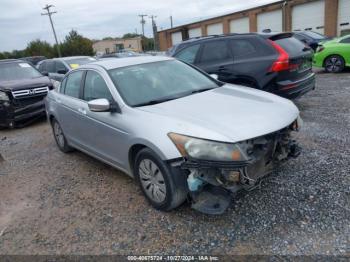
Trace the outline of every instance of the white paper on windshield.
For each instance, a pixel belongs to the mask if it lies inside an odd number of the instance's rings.
[[[32,67],[27,63],[19,63],[19,66],[25,68]]]
[[[95,61],[95,59],[93,58],[88,58],[88,60]]]

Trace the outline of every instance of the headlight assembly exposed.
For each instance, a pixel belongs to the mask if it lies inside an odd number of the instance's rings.
[[[0,92],[0,101],[9,101],[9,97],[8,96],[5,92],[1,91]]]
[[[291,130],[295,131],[299,131],[302,127],[303,125],[303,121],[301,117],[299,115],[296,120],[291,124],[291,127],[290,125]]]
[[[240,148],[238,144],[234,144],[219,142],[190,137],[174,133],[169,133],[168,135],[178,149],[182,156],[189,157],[202,160],[217,161],[245,161],[249,159],[244,152]]]

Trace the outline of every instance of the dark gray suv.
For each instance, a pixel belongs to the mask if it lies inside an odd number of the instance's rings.
[[[265,34],[249,33],[251,34],[244,34],[220,35],[190,39],[175,46],[168,51],[169,55],[185,62],[196,66],[208,73],[218,75],[219,80],[230,83],[245,85],[251,87],[274,93],[290,99],[296,98],[315,88],[315,75],[312,71],[312,63],[313,51],[303,43],[293,37],[293,33]]]

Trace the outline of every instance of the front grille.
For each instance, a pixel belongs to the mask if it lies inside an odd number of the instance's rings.
[[[41,87],[29,89],[20,90],[16,91],[12,91],[12,96],[16,99],[29,98],[29,97],[46,95],[48,93],[49,89],[47,86],[45,87]]]

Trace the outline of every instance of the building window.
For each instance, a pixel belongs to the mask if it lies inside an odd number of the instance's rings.
[[[110,49],[108,48],[105,49],[106,54],[109,54],[110,53]]]

